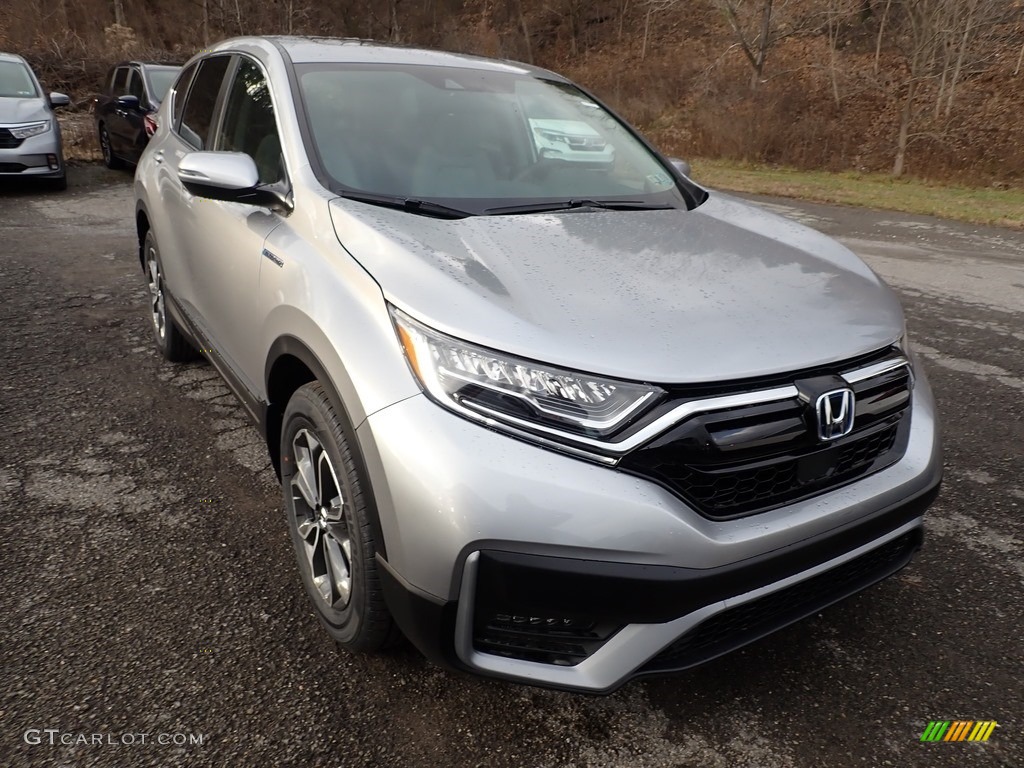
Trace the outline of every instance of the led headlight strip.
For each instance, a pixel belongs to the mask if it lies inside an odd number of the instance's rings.
[[[20,139],[26,139],[46,132],[49,128],[49,120],[35,123],[27,124],[8,128],[13,137]]]
[[[392,307],[391,313],[401,342],[411,367],[425,390],[443,405],[518,427],[534,428],[572,440],[574,436],[602,437],[613,433],[661,395],[663,390],[649,385],[614,380],[546,365],[509,355],[454,338],[433,330]]]

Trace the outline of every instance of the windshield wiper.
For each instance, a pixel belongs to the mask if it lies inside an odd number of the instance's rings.
[[[504,214],[535,213],[583,208],[596,208],[610,210],[663,210],[672,209],[676,207],[672,205],[625,200],[609,200],[571,199],[565,201],[543,202],[510,206],[496,207],[485,209],[483,214]]]
[[[454,219],[467,217],[474,214],[462,210],[431,201],[405,197],[361,192],[346,191],[340,193],[342,197],[360,202],[407,211],[412,213],[429,216]]]

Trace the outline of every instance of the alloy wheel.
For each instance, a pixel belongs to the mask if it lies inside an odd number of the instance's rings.
[[[147,252],[147,272],[152,321],[158,338],[163,344],[166,334],[166,323],[165,304],[162,279],[159,262],[157,261],[155,248],[151,245]]]
[[[100,141],[101,149],[105,164],[109,166],[111,165],[112,155],[109,136],[105,127],[101,127],[100,132]]]
[[[343,490],[329,456],[323,445],[313,432],[305,428],[298,431],[292,441],[292,445],[296,471],[290,482],[293,502],[292,509],[293,521],[301,541],[315,591],[327,608],[342,611],[350,601],[352,589],[352,542],[348,527]]]

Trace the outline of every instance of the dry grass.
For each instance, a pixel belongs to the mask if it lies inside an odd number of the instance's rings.
[[[58,111],[64,145],[64,152],[66,159],[75,162],[85,162],[102,160],[102,156],[98,141],[94,120],[91,112],[83,111],[76,112]]]
[[[995,225],[1024,229],[1024,189],[1019,187],[1005,188],[958,186],[907,178],[896,180],[887,175],[849,172],[836,173],[744,164],[721,160],[697,159],[692,161],[695,180],[712,187],[735,191],[795,198],[817,202],[832,203],[929,215],[976,224]]]

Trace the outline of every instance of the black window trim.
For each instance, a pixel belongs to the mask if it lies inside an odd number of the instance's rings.
[[[146,79],[142,71],[142,67],[138,65],[131,65],[129,68],[129,77],[126,85],[128,94],[131,95],[131,87],[137,77],[142,85],[142,94],[139,100],[140,109],[145,109],[148,104],[148,92]]]
[[[168,98],[170,99],[169,110],[171,118],[171,132],[175,135],[181,138],[178,130],[181,114],[176,119],[175,114],[179,97],[184,100],[187,96],[198,69],[198,65],[201,60],[197,60],[182,67],[180,74],[168,92]],[[184,93],[179,92],[178,85],[179,80],[184,87]]]

